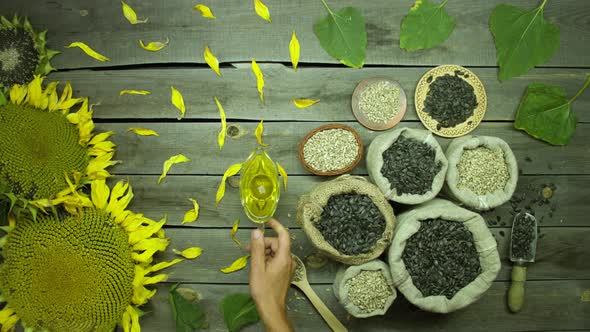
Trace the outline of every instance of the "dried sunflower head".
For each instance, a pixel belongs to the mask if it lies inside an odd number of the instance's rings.
[[[103,179],[111,175],[105,169],[113,164],[114,144],[107,140],[112,132],[93,134],[94,124],[92,120],[92,112],[86,98],[72,98],[72,89],[70,84],[66,84],[59,99],[57,92],[58,82],[49,83],[44,90],[42,77],[37,76],[27,85],[14,85],[10,91],[10,101],[0,97],[0,200],[9,198],[11,206],[18,212],[25,207],[35,213],[37,208],[43,210],[62,203],[71,214],[77,209],[90,206],[90,199],[77,190],[86,180]],[[70,111],[75,106],[80,106],[77,112]]]
[[[5,306],[0,312],[0,322],[3,331],[12,329],[20,319],[24,327],[36,330],[61,331],[112,331],[118,323],[126,331],[139,331],[139,311],[136,307],[147,303],[156,291],[145,287],[168,279],[166,274],[149,275],[182,261],[177,259],[152,265],[153,254],[166,249],[169,243],[162,228],[166,220],[156,222],[125,209],[134,195],[128,183],[119,182],[110,190],[103,180],[94,180],[91,186],[91,206],[80,211],[77,215],[39,216],[37,220],[27,219],[18,220],[13,227],[4,227],[8,234],[0,240],[4,261],[0,268],[0,288]]]
[[[38,32],[33,29],[27,18],[21,19],[15,15],[11,21],[4,17],[0,17],[0,87],[8,88],[15,84],[24,84],[32,79],[34,75],[46,75],[56,69],[50,65],[51,58],[58,54],[58,51],[50,50],[46,48],[46,31]]]

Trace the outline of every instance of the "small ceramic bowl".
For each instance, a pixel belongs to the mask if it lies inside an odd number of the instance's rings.
[[[325,176],[334,176],[343,174],[348,172],[355,168],[358,164],[362,158],[364,149],[362,141],[358,133],[352,128],[348,126],[341,124],[336,123],[332,123],[314,129],[307,134],[300,142],[298,151],[299,159],[303,166],[311,173],[316,175]],[[303,149],[306,143],[312,136],[321,131],[328,130],[331,129],[341,129],[346,130],[352,133],[356,140],[359,147],[358,153],[354,161],[350,164],[342,169],[330,171],[323,171],[317,170],[311,167],[305,160],[303,153]]]
[[[359,82],[354,91],[352,97],[352,110],[355,117],[360,124],[369,129],[377,131],[387,130],[393,127],[401,121],[407,109],[407,99],[404,90],[398,82],[385,77],[370,77]],[[395,116],[385,123],[378,123],[371,120],[362,111],[360,108],[360,97],[363,91],[372,84],[380,82],[381,81],[385,81],[389,82],[398,88],[400,92],[399,97],[399,111],[396,116]]]

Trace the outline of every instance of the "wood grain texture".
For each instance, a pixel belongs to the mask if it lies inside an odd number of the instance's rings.
[[[258,123],[252,122],[229,122],[228,126],[237,125],[241,128],[238,140],[228,137],[222,152],[217,145],[217,135],[220,128],[220,123],[138,123],[102,123],[96,125],[99,131],[111,130],[117,133],[112,139],[117,145],[116,157],[123,162],[111,169],[114,173],[123,175],[130,174],[161,174],[163,162],[171,156],[181,153],[194,161],[173,166],[169,174],[202,174],[217,175],[222,174],[231,164],[242,162],[257,145],[253,133]],[[530,137],[524,132],[515,130],[512,123],[483,123],[471,134],[497,136],[509,143],[517,159],[523,174],[590,174],[587,155],[590,150],[590,124],[579,124],[569,145],[565,147],[555,147]],[[272,145],[267,149],[271,157],[282,165],[289,174],[309,174],[299,162],[297,155],[299,141],[311,130],[320,125],[312,122],[266,122],[264,141]],[[380,133],[370,131],[356,123],[347,123],[359,133],[365,146],[368,147],[372,139]],[[140,137],[127,131],[128,127],[143,126],[157,131],[161,137]],[[367,175],[364,157],[352,173]],[[420,123],[402,123],[395,128],[407,127],[424,129]],[[437,137],[444,149],[450,140]]]
[[[385,316],[381,316],[364,319],[351,318],[337,302],[330,285],[318,285],[312,286],[319,296],[350,331],[397,331],[428,332],[435,331],[482,332],[500,331],[504,332],[519,331],[543,331],[586,330],[590,329],[590,305],[580,301],[581,292],[590,287],[590,281],[571,281],[527,282],[527,303],[518,315],[510,314],[506,306],[506,295],[508,283],[496,282],[480,300],[465,309],[446,315],[427,313],[416,308],[399,295]],[[210,317],[210,331],[226,331],[223,320],[217,305],[223,297],[229,294],[239,292],[248,293],[248,285],[212,285],[190,284],[181,286],[197,290],[203,297],[202,303],[206,308]],[[288,302],[288,314],[297,332],[304,331],[328,331],[327,326],[299,290],[291,290]],[[169,285],[158,285],[158,292],[146,310],[150,313],[141,319],[142,331],[174,331],[174,325],[171,310],[167,299]],[[260,323],[242,330],[246,332],[253,331],[264,331]]]
[[[355,121],[351,108],[351,98],[353,90],[362,79],[375,76],[384,76],[399,81],[408,96],[408,105],[404,120],[418,120],[414,105],[414,92],[417,82],[429,68],[376,68],[372,67],[355,70],[343,68],[302,68],[296,72],[280,64],[260,64],[265,76],[265,106],[259,101],[255,78],[249,66],[224,69],[224,76],[220,78],[209,68],[123,70],[92,71],[87,70],[60,72],[51,75],[49,79],[71,82],[78,95],[90,97],[92,103],[99,104],[94,107],[96,119],[177,119],[178,113],[170,102],[170,85],[174,85],[183,95],[187,108],[186,119],[219,119],[213,96],[218,96],[230,118],[235,120],[250,119],[309,121]],[[513,121],[520,101],[526,87],[533,82],[562,86],[570,96],[574,95],[584,83],[588,70],[574,69],[538,68],[523,76],[501,83],[497,80],[497,68],[470,68],[482,81],[486,88],[488,107],[483,121]],[[590,106],[590,92],[578,97],[572,108],[581,122],[590,122],[590,112],[585,112]],[[292,103],[295,98],[321,99],[320,103],[306,109],[298,109]],[[138,89],[151,91],[151,95],[146,96],[118,95],[122,89]]]
[[[64,51],[54,61],[59,69],[153,63],[203,63],[203,50],[207,44],[222,63],[248,61],[255,57],[259,62],[270,61],[289,62],[288,45],[292,31],[296,30],[302,48],[300,63],[339,63],[323,50],[313,32],[313,24],[327,14],[320,1],[307,0],[285,1],[267,1],[273,23],[267,23],[254,13],[252,1],[234,0],[209,4],[218,18],[214,20],[205,19],[190,8],[195,4],[180,0],[149,2],[134,0],[128,1],[140,17],[150,18],[147,24],[131,25],[123,18],[120,2],[104,0],[89,2],[72,0],[48,1],[25,0],[21,1],[3,1],[0,5],[0,13],[9,15],[15,13],[28,16],[38,29],[49,29],[49,47]],[[399,48],[399,30],[402,18],[406,15],[413,1],[363,1],[344,0],[329,2],[334,11],[349,6],[357,6],[366,19],[367,41],[366,64],[429,65],[452,63],[467,65],[494,66],[496,62],[495,48],[488,24],[492,9],[504,0],[477,1],[459,0],[448,3],[446,8],[456,22],[455,31],[445,43],[430,50],[408,53]],[[547,66],[590,67],[590,59],[587,55],[590,36],[588,17],[590,9],[583,0],[561,0],[547,3],[544,16],[561,30],[561,46]],[[76,49],[65,50],[64,46],[74,41],[82,41],[111,58],[110,62],[97,62]],[[170,46],[159,52],[147,52],[139,47],[138,40],[150,41],[161,40],[170,39]],[[528,9],[536,7],[538,0],[512,0],[511,4]]]
[[[230,238],[230,229],[168,228],[166,234],[171,240],[170,250],[160,255],[159,259],[169,261],[177,256],[170,251],[174,249],[182,250],[188,247],[197,246],[203,248],[203,254],[195,260],[176,265],[167,270],[170,274],[170,281],[177,282],[222,283],[248,283],[248,268],[231,274],[223,274],[218,270],[230,265],[237,258],[245,255]],[[530,265],[528,271],[528,280],[585,279],[590,279],[590,267],[586,262],[587,253],[590,252],[590,242],[586,240],[590,235],[590,227],[546,227],[541,229],[541,237],[538,242],[536,262]],[[510,237],[510,228],[493,228],[493,233],[498,242],[498,248],[502,262],[502,269],[496,280],[503,281],[510,281],[511,264],[508,259],[508,253]],[[304,260],[309,255],[317,253],[315,249],[301,229],[294,229],[290,231],[292,240],[292,252]],[[332,283],[336,273],[341,265],[335,262],[330,262],[318,270],[307,266],[309,282],[313,284],[322,283]],[[249,243],[251,229],[240,229],[237,234],[238,238],[244,246]],[[248,225],[249,221],[243,220],[242,225]],[[386,252],[382,259],[386,260]]]
[[[248,220],[241,205],[238,188],[232,186],[233,180],[226,187],[226,195],[217,209],[215,205],[215,193],[221,180],[221,176],[172,176],[167,177],[160,185],[156,184],[158,176],[116,176],[112,182],[128,178],[133,188],[135,197],[129,208],[159,221],[164,214],[168,214],[168,225],[180,225],[184,215],[192,206],[187,198],[196,198],[200,205],[200,216],[197,222],[184,225],[191,227],[231,227],[238,216],[243,221],[241,227],[255,227]],[[587,200],[590,195],[590,176],[521,176],[514,197],[526,199],[514,206],[520,208],[531,207],[535,212],[541,226],[590,226],[588,219],[590,212]],[[275,217],[288,227],[299,228],[296,219],[297,202],[300,196],[311,191],[314,186],[328,179],[315,176],[291,176],[289,180],[288,190],[281,193],[281,199]],[[495,209],[482,214],[492,227],[509,227],[512,223],[514,209],[509,202]],[[548,204],[530,203],[541,196],[542,187],[554,184],[557,188]],[[410,207],[397,204],[393,206],[396,215]]]

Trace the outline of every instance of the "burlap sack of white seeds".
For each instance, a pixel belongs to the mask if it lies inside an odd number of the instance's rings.
[[[379,315],[384,315],[397,297],[397,293],[393,285],[393,281],[391,277],[389,266],[381,260],[374,260],[363,264],[355,266],[351,266],[347,268],[343,267],[337,273],[333,286],[333,290],[336,297],[340,303],[347,311],[351,315],[358,318],[364,318]],[[348,288],[345,286],[348,280],[356,276],[363,271],[381,271],[387,283],[390,287],[392,292],[390,296],[387,298],[383,308],[375,310],[371,312],[365,312],[348,299]]]
[[[439,192],[443,186],[447,169],[447,160],[442,149],[437,141],[429,131],[409,128],[403,128],[387,132],[376,137],[369,146],[366,158],[368,172],[371,179],[379,188],[389,200],[405,204],[419,204],[433,199]],[[382,175],[381,170],[384,164],[383,157],[383,153],[397,140],[400,135],[425,143],[435,150],[435,162],[441,162],[441,168],[433,180],[431,189],[422,195],[414,194],[398,194],[395,188],[392,188],[389,180]]]
[[[466,307],[480,298],[489,288],[499,272],[501,265],[496,241],[487,226],[483,218],[477,213],[461,208],[448,201],[440,199],[434,199],[400,215],[398,227],[388,254],[388,260],[394,285],[411,303],[424,310],[439,313],[448,313]],[[445,295],[424,297],[421,292],[414,284],[402,258],[407,240],[418,231],[421,225],[421,220],[432,219],[440,218],[445,220],[463,222],[467,229],[472,233],[479,259],[482,272],[476,279],[460,290],[450,300]]]
[[[511,149],[507,143],[500,138],[488,136],[473,136],[470,135],[455,139],[451,142],[446,151],[446,156],[449,164],[446,179],[446,184],[444,192],[470,208],[482,211],[489,210],[501,205],[510,200],[513,194],[516,189],[518,177],[518,167],[516,159]],[[503,190],[494,192],[483,196],[478,195],[466,188],[458,188],[459,176],[457,166],[464,150],[477,148],[481,146],[494,150],[499,149],[503,151],[505,160],[508,170],[510,176]]]
[[[392,207],[377,187],[361,177],[347,175],[343,175],[335,179],[319,184],[309,193],[301,196],[298,203],[297,216],[297,220],[312,243],[318,250],[322,254],[331,259],[350,265],[358,265],[372,260],[380,256],[390,244],[393,234],[396,221]],[[368,196],[379,209],[385,220],[385,229],[380,239],[378,239],[370,252],[353,256],[341,253],[326,241],[320,231],[315,227],[315,223],[319,220],[325,206],[332,195],[355,193]]]

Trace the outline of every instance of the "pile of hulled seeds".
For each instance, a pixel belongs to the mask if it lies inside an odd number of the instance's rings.
[[[532,245],[536,236],[535,231],[536,233],[535,223],[531,216],[524,213],[518,213],[515,219],[512,231],[511,242],[511,252],[513,257],[518,259],[531,260],[534,258],[532,249]]]
[[[473,87],[465,80],[458,75],[462,74],[456,71],[456,75],[446,74],[437,78],[430,84],[428,92],[424,102],[424,112],[429,114],[432,118],[438,122],[438,130],[442,127],[446,128],[453,127],[464,122],[473,115],[474,111],[478,104]]]
[[[329,129],[320,131],[309,138],[304,145],[303,150],[303,157],[308,164],[314,169],[320,171],[334,171],[342,169],[350,165],[356,158],[359,152],[359,146],[354,136],[350,131],[342,129]]]
[[[383,154],[383,165],[381,169],[381,173],[390,183],[392,189],[396,189],[398,195],[405,194],[414,194],[421,195],[431,190],[433,180],[440,170],[442,166],[441,162],[435,160],[435,151],[427,144],[403,136],[403,133]]]
[[[364,89],[360,96],[359,103],[359,107],[362,113],[366,115],[368,119],[376,123],[386,123],[398,114],[400,110],[399,104],[400,90],[396,85],[388,81],[379,81],[370,85]]]
[[[370,313],[376,310],[384,309],[388,298],[392,296],[393,292],[382,272],[379,270],[374,271],[364,270],[358,274],[345,282],[345,286],[348,291],[347,299],[360,309],[364,313]]]
[[[328,243],[341,253],[348,255],[356,255],[369,252],[373,247],[377,240],[381,238],[386,226],[384,218],[379,209],[368,196],[357,194],[340,194],[330,197],[315,225]]]
[[[420,229],[408,239],[402,258],[415,286],[419,289],[424,297],[442,295],[450,299],[461,289],[473,281],[482,272],[478,253],[475,246],[473,236],[462,222],[457,222],[440,219],[430,219],[421,221]]]
[[[477,148],[464,150],[457,165],[459,180],[456,187],[462,189],[467,189],[480,196],[499,191],[504,189],[510,177],[507,164],[506,164],[503,151],[499,148],[494,150],[484,147],[477,147]]]

